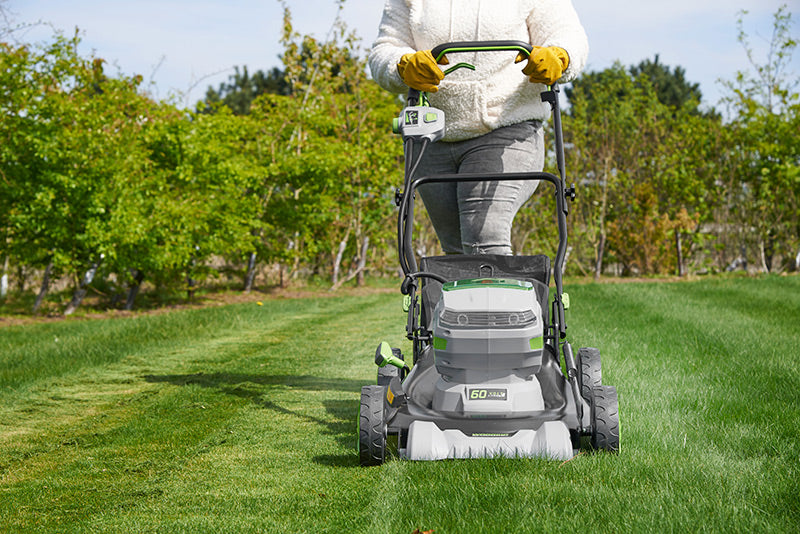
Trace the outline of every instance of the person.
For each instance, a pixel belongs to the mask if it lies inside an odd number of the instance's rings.
[[[428,92],[430,105],[445,111],[446,129],[443,140],[428,146],[415,175],[419,177],[435,174],[518,172],[542,171],[544,164],[544,146],[542,122],[550,113],[549,105],[541,101],[540,95],[548,85],[567,82],[575,78],[585,64],[588,53],[587,37],[570,0],[505,0],[501,2],[482,0],[386,0],[377,37],[367,59],[373,79],[386,90],[405,94],[409,87]],[[512,254],[511,227],[515,214],[538,186],[536,181],[505,181],[426,184],[419,191],[445,254]],[[476,70],[458,69],[446,77],[429,50],[440,44],[458,41],[487,41],[491,40],[516,40],[530,43],[534,48],[529,58],[506,51],[459,53],[458,60],[475,64]],[[521,72],[517,63],[527,60]]]

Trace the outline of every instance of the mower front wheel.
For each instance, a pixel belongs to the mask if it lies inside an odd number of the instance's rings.
[[[387,429],[384,416],[384,403],[385,387],[374,385],[361,387],[361,400],[359,413],[358,442],[359,459],[360,465],[365,466],[381,465],[386,458],[387,440]]]
[[[618,408],[618,396],[615,386],[595,386],[592,392],[593,400],[591,408],[591,421],[592,425],[591,444],[594,449],[617,453],[620,447],[620,438]]]

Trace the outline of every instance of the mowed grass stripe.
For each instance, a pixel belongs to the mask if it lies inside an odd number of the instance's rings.
[[[369,516],[369,473],[358,469],[356,464],[354,416],[358,405],[358,390],[369,378],[357,380],[348,377],[348,369],[354,366],[369,377],[374,371],[369,357],[375,348],[363,336],[363,328],[370,326],[371,320],[353,321],[352,315],[331,316],[329,329],[303,329],[305,336],[286,341],[288,345],[300,344],[292,351],[282,347],[281,354],[296,354],[293,360],[263,358],[250,363],[272,368],[279,374],[257,374],[241,381],[249,366],[247,360],[238,360],[225,366],[230,372],[194,377],[205,388],[218,389],[229,395],[248,399],[250,404],[230,422],[231,435],[207,454],[195,458],[185,472],[187,477],[177,477],[163,498],[155,498],[122,517],[110,521],[154,531],[166,520],[171,528],[182,528],[189,522],[195,528],[233,532],[273,530],[277,532],[309,532],[311,523],[319,531],[340,531]],[[173,521],[159,516],[165,509],[164,498],[169,499],[172,507],[183,510],[208,507],[212,517],[227,516],[231,520],[223,524],[201,517],[183,518]],[[360,308],[380,323],[398,312],[397,298],[385,299],[378,310],[359,304]],[[286,372],[299,364],[312,372],[300,374]],[[343,468],[355,469],[346,479],[341,477]],[[390,331],[397,328],[396,321],[389,321]],[[207,474],[223,472],[220,480]],[[366,342],[370,348],[366,352],[361,346]],[[297,349],[304,357],[297,359]]]
[[[615,314],[580,315],[580,320],[590,322],[586,329],[595,333],[614,328],[615,318],[624,317],[630,334],[617,338],[624,363],[619,381],[622,406],[642,409],[622,410],[624,438],[634,438],[664,451],[687,450],[703,460],[703,467],[715,467],[728,482],[726,487],[742,493],[731,495],[733,505],[747,506],[798,519],[799,442],[795,430],[800,424],[800,359],[797,348],[800,306],[800,278],[771,278],[752,280],[728,280],[681,284],[651,284],[632,294],[624,288],[609,286],[590,286],[592,303],[614,301]],[[765,488],[761,474],[770,471],[776,484]],[[604,359],[613,367],[617,354]]]
[[[785,290],[797,287],[798,279],[741,280],[672,284],[594,285],[570,287],[573,307],[568,316],[573,346],[598,346],[604,353],[604,383],[616,385],[620,392],[623,451],[621,457],[597,456],[581,457],[561,466],[512,460],[457,463],[445,471],[432,464],[400,464],[400,495],[410,495],[405,507],[392,509],[379,525],[415,525],[415,510],[427,509],[425,527],[449,532],[480,531],[524,532],[558,530],[566,517],[588,531],[748,531],[759,530],[791,531],[799,524],[798,471],[800,452],[796,435],[798,403],[784,404],[786,393],[796,400],[797,390],[780,387],[798,380],[798,356],[784,351],[796,341],[796,323],[781,314],[770,321],[774,326],[772,347],[759,357],[752,355],[764,346],[764,339],[757,334],[777,301],[792,306],[798,297],[783,297]],[[756,305],[752,297],[764,287],[766,294]],[[451,510],[473,510],[468,514],[453,514]],[[773,370],[762,376],[764,364]],[[502,475],[510,464],[511,476]]]
[[[52,432],[39,432],[36,440],[26,439],[7,448],[2,467],[5,495],[22,491],[21,498],[28,490],[49,496],[44,502],[33,500],[20,509],[6,508],[2,516],[15,515],[22,522],[52,518],[51,526],[74,522],[87,515],[99,518],[118,517],[101,504],[117,489],[118,469],[137,470],[144,464],[159,467],[143,480],[132,477],[130,493],[139,504],[150,494],[161,500],[166,491],[158,482],[186,469],[187,463],[233,438],[239,413],[257,412],[253,425],[240,425],[248,435],[263,437],[272,447],[257,454],[259,458],[275,458],[284,479],[290,463],[281,457],[295,448],[275,438],[284,434],[294,441],[311,424],[308,443],[315,445],[301,457],[306,464],[312,451],[322,465],[344,461],[354,466],[355,437],[352,420],[357,406],[357,391],[369,378],[358,381],[344,376],[354,364],[372,372],[368,352],[363,352],[363,328],[370,318],[352,321],[359,310],[382,321],[382,309],[370,314],[371,307],[385,308],[390,300],[385,297],[295,302],[269,320],[274,310],[253,306],[234,312],[240,329],[217,329],[211,340],[176,339],[174,348],[161,346],[144,351],[134,350],[120,362],[77,371],[56,381],[45,380],[39,390],[47,390],[47,396],[77,380],[88,391],[110,371],[116,376],[127,374],[128,382],[116,403],[91,407],[103,416],[76,419]],[[70,480],[81,486],[92,484],[98,505],[97,509],[85,501],[77,507]],[[333,450],[318,447],[315,437],[342,432]],[[89,464],[94,464],[103,476],[77,477]],[[305,409],[317,400],[324,412],[306,415]],[[398,316],[400,299],[392,298],[394,317]],[[120,488],[120,508],[125,511],[125,488]],[[49,506],[54,501],[74,503],[71,507]],[[340,421],[333,431],[326,423],[332,419]],[[287,516],[297,519],[295,502]],[[50,418],[57,420],[57,409],[51,405]],[[187,489],[190,495],[197,494],[194,483]],[[163,444],[166,448],[161,455],[155,453]],[[331,392],[346,399],[331,399]],[[62,396],[63,406],[69,403],[67,396]],[[225,487],[240,494],[236,486]],[[250,466],[243,475],[253,475]],[[304,477],[302,469],[293,471]],[[70,515],[71,508],[81,511]],[[357,358],[353,351],[366,357]]]

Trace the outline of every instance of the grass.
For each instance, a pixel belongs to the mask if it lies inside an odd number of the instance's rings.
[[[409,534],[416,529],[445,533],[562,531],[574,528],[586,532],[795,532],[800,531],[800,354],[800,276],[673,283],[594,284],[569,286],[573,305],[567,316],[573,346],[598,346],[603,354],[603,382],[619,387],[623,451],[619,456],[582,454],[569,462],[510,459],[416,463],[395,460],[376,468],[357,467],[355,423],[359,388],[374,380],[373,349],[381,339],[405,347],[400,295],[378,294],[317,299],[277,300],[118,319],[68,321],[0,328],[0,532],[385,532]]]

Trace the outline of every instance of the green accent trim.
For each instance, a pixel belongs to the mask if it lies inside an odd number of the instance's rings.
[[[473,65],[465,62],[460,62],[451,67],[444,71],[444,75],[448,75],[454,71],[459,69],[462,68],[466,68],[474,71],[477,68]]]
[[[449,53],[464,52],[502,51],[515,51],[523,53],[527,56],[530,54],[528,50],[521,46],[470,46],[468,47],[455,47],[446,49],[440,53],[438,57],[435,58],[437,62],[444,56]]]
[[[433,340],[433,346],[435,350],[446,350],[447,348],[447,340],[438,337],[434,337]]]
[[[404,295],[403,300],[403,311],[407,313],[410,309],[412,303],[411,296],[409,295]]]
[[[375,363],[380,367],[383,367],[389,363],[389,359],[393,356],[389,343],[384,341],[385,342],[381,342],[376,353]]]
[[[384,367],[387,365],[391,365],[401,369],[408,366],[404,361],[393,354],[391,347],[388,342],[383,341],[379,346],[376,356],[375,363],[380,367]]]
[[[490,288],[511,289],[529,291],[533,291],[533,285],[529,282],[520,280],[493,278],[477,278],[475,279],[468,279],[448,282],[443,285],[443,291],[451,291],[463,289],[470,289],[492,287]]]
[[[542,350],[544,346],[544,339],[545,338],[541,337],[530,338],[530,346],[531,350]]]
[[[563,293],[562,296],[562,302],[565,310],[568,310],[570,306],[570,295],[567,293]]]

